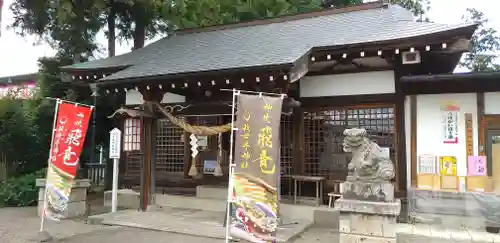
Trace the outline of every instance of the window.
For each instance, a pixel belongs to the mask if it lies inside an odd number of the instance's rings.
[[[124,134],[124,151],[140,151],[141,147],[141,120],[136,118],[127,118],[125,119]]]
[[[347,175],[347,165],[350,159],[350,154],[344,153],[342,145],[343,139],[343,131],[348,128],[360,127],[366,129],[371,139],[377,142],[380,147],[389,148],[392,161],[397,166],[395,154],[395,123],[394,110],[392,106],[387,106],[360,108],[355,107],[351,108],[334,108],[305,112],[304,130],[305,148],[304,174],[308,175],[319,176],[326,176],[331,179],[340,180],[344,180]]]

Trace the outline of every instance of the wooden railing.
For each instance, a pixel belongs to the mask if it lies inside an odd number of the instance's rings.
[[[88,177],[90,181],[92,187],[95,187],[104,186],[105,181],[106,169],[106,163],[89,163],[84,166],[87,168],[88,172]]]

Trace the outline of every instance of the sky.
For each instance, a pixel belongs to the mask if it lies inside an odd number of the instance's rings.
[[[33,45],[37,38],[31,37],[24,38],[15,34],[14,30],[6,28],[12,23],[12,14],[7,7],[15,0],[4,0],[4,7],[2,11],[1,33],[0,40],[0,77],[37,72],[38,68],[38,64],[37,60],[41,57],[54,55],[55,51],[45,44]],[[430,11],[427,16],[434,22],[448,24],[462,23],[461,17],[466,13],[466,8],[475,8],[483,12],[489,20],[488,26],[500,31],[500,17],[497,6],[500,6],[500,0],[431,0]],[[132,43],[117,43],[116,54],[122,54],[131,50]],[[107,42],[105,36],[101,33],[97,39],[105,51]],[[105,54],[100,55],[105,57]],[[152,42],[148,41],[146,44]]]

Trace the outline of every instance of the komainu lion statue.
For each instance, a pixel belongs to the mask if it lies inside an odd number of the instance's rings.
[[[351,129],[346,129],[343,133],[344,137],[343,146],[344,151],[352,153],[352,158],[348,165],[349,175],[348,180],[369,181],[377,180],[382,181],[388,181],[394,178],[395,175],[394,166],[388,155],[383,152],[379,146],[368,138],[366,129],[353,128]]]

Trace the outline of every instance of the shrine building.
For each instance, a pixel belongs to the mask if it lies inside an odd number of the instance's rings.
[[[492,149],[500,140],[500,77],[499,73],[473,73],[453,74],[463,53],[468,51],[470,40],[478,25],[474,23],[446,24],[416,21],[411,12],[400,6],[380,1],[357,5],[240,23],[180,30],[156,42],[123,55],[66,66],[61,69],[71,83],[90,85],[102,95],[123,97],[123,107],[113,115],[124,134],[123,152],[120,163],[120,183],[122,188],[130,188],[142,192],[141,205],[145,207],[163,194],[200,195],[205,188],[213,196],[227,197],[229,134],[199,137],[201,155],[192,165],[188,131],[176,124],[160,110],[156,103],[176,119],[191,125],[210,126],[224,125],[231,121],[231,93],[222,89],[234,89],[287,94],[282,110],[281,127],[281,192],[283,201],[295,194],[302,200],[312,198],[321,204],[327,204],[327,193],[335,192],[346,177],[349,157],[342,149],[343,130],[354,127],[366,128],[372,139],[388,152],[395,166],[397,177],[393,180],[398,198],[406,198],[409,188],[428,190],[459,191],[469,190],[500,191],[500,168],[493,162],[500,159],[500,152]],[[470,165],[481,162],[481,154],[486,156],[486,175],[479,173],[469,178]],[[217,159],[220,151],[223,155],[221,160],[222,174],[214,174],[214,166],[208,162]],[[303,184],[305,189],[296,192],[292,187],[293,181]],[[313,182],[323,189],[320,198],[316,197]]]

